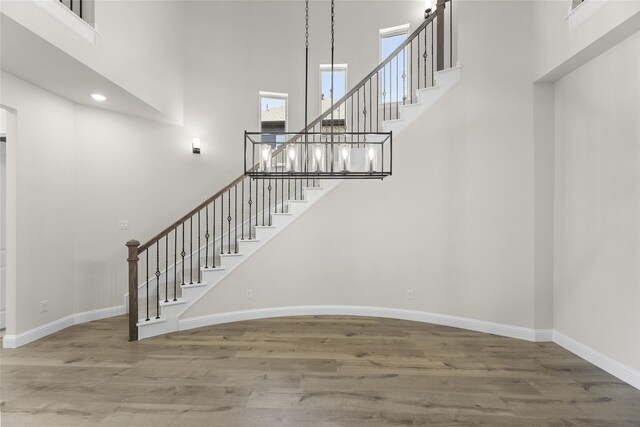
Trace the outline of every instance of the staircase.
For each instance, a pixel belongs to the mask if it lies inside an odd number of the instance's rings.
[[[182,313],[219,283],[236,268],[325,196],[344,181],[340,179],[289,178],[255,179],[242,175],[143,245],[135,241],[128,242],[129,254],[129,324],[130,340],[137,340],[177,331]],[[460,67],[452,67],[452,50],[449,57],[449,68],[445,70],[444,27],[446,21],[443,2],[436,13],[431,15],[384,61],[342,98],[309,125],[306,131],[322,130],[331,114],[337,111],[346,116],[351,115],[345,126],[345,131],[392,132],[395,137],[445,95],[460,80]],[[354,162],[364,163],[364,146],[353,149]],[[433,28],[437,26],[441,39],[435,38]],[[434,56],[434,46],[438,47],[439,57]]]

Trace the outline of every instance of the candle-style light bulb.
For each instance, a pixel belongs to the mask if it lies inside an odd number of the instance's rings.
[[[347,164],[349,156],[349,148],[346,144],[341,147],[342,164],[342,168],[343,172],[347,172],[348,170],[348,166]]]
[[[321,170],[322,149],[321,147],[322,146],[316,146],[314,152],[314,154],[316,162],[316,172],[320,172]]]
[[[373,147],[371,145],[368,150],[369,170],[370,172],[374,172],[375,151]]]
[[[271,147],[269,146],[265,146],[262,150],[262,154],[263,166],[262,168],[264,172],[268,172],[268,167],[271,151]]]
[[[294,147],[289,147],[288,152],[289,166],[289,170],[291,171],[295,171],[295,164],[296,152]]]

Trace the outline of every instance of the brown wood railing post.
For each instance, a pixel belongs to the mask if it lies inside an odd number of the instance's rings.
[[[129,341],[138,341],[138,328],[137,326],[138,318],[138,248],[141,244],[135,240],[131,240],[126,243],[128,250],[129,282]]]
[[[445,16],[445,0],[437,0],[436,7],[436,18],[437,22],[436,35],[436,41],[437,71],[444,70],[444,66],[445,58],[444,50]]]

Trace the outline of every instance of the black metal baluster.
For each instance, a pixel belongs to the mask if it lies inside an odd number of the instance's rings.
[[[449,11],[449,15],[450,21],[449,25],[450,29],[450,38],[449,42],[450,46],[450,68],[454,67],[453,66],[452,64],[453,56],[453,48],[452,27],[452,21],[453,11],[452,6],[453,0],[450,0],[449,3],[450,8]]]
[[[190,254],[189,252],[190,258],[190,280],[189,284],[193,284],[193,254],[193,247],[192,249],[193,241],[193,216],[191,216],[190,219]]]
[[[410,102],[412,105],[413,101],[413,50],[413,38],[410,43],[410,63],[409,72],[410,88],[409,92]]]
[[[201,211],[199,209],[198,214],[198,238],[197,242],[198,248],[198,276],[197,283],[201,283],[201,217],[200,213]]]
[[[379,127],[380,123],[379,116],[379,96],[380,92],[379,83],[379,78],[380,72],[379,72],[377,73],[376,74],[376,122],[376,132],[379,132]]]
[[[406,79],[407,75],[406,64],[406,47],[404,47],[402,52],[403,60],[403,72],[402,76],[403,86],[402,84],[403,90],[403,96],[402,101],[403,99],[403,105],[405,105],[407,97],[406,94]]]
[[[350,127],[352,132],[354,129],[354,108],[353,95],[348,99],[350,100],[351,112]],[[351,135],[351,138],[353,138],[353,135]]]
[[[433,47],[434,43],[433,24],[433,20],[431,23],[431,52],[432,64],[431,69],[432,83],[432,87],[435,86],[435,78],[434,61],[435,57]],[[427,46],[427,34],[426,30],[424,31],[425,37],[424,35],[425,49],[424,57],[425,59],[425,70],[424,74],[425,82],[425,88],[426,86],[426,68]]]
[[[185,280],[184,282],[185,276],[185,257],[186,253],[184,249],[185,249],[185,239],[184,235],[185,231],[185,224],[183,221],[182,226],[182,248],[181,255],[182,263],[181,261],[182,273],[182,278],[181,285],[185,285]]]
[[[208,267],[208,244],[210,235],[209,234],[209,214],[208,203],[205,208],[206,227],[205,238],[205,269],[209,268]]]
[[[383,83],[382,86],[383,103],[382,108],[383,106],[383,121],[386,121],[386,70],[385,72],[386,66],[382,68]]]
[[[419,33],[416,37],[417,41],[417,51],[416,49],[417,57],[417,89],[421,89],[420,82],[420,35]],[[426,32],[426,28],[422,30]],[[426,86],[426,80],[425,82],[425,88]],[[427,24],[430,25],[432,24]]]
[[[159,312],[159,303],[160,299],[159,295],[160,277],[161,274],[159,268],[159,241],[160,240],[156,241],[156,270],[155,274],[156,278],[156,319],[160,319]]]
[[[227,254],[231,254],[231,219],[232,221],[231,212],[231,190],[229,187],[228,194],[228,215],[227,219],[228,223],[228,249]]]
[[[259,212],[258,214],[259,200],[259,186],[258,182],[256,182],[255,189],[255,225],[253,226],[257,227],[258,225],[258,220]]]
[[[168,257],[169,245],[168,247],[169,239],[169,235],[168,233],[165,237],[165,302],[168,302],[168,268],[169,270],[168,261]]]
[[[370,131],[371,133],[373,129],[372,122],[373,117],[372,100],[373,96],[372,95],[372,82],[373,78],[372,76],[369,80],[369,95],[370,93],[369,100],[369,121],[370,119],[369,126]]]
[[[212,239],[212,246],[211,250],[212,254],[212,268],[216,267],[215,261],[215,257],[216,227],[216,200],[214,199],[212,203],[212,225],[213,231],[212,229],[213,234]]]
[[[435,62],[436,57],[433,53],[433,21],[431,21],[431,86],[435,86],[436,84],[436,77]],[[426,31],[424,32],[425,36],[424,40],[425,46],[427,42],[427,33]],[[425,73],[424,78],[426,79],[427,77],[426,70]],[[426,53],[427,46],[424,47]],[[426,82],[425,80],[425,84],[426,86]]]
[[[224,240],[224,193],[222,193],[221,196],[221,201],[220,212],[221,216],[220,229],[221,233],[220,234],[220,254],[224,254],[223,246]]]
[[[274,211],[277,212],[277,205],[278,185],[278,176],[277,178],[278,170],[278,155],[277,153],[275,158],[276,162],[276,176],[274,180],[275,182],[275,191],[274,198],[275,202]]]
[[[392,116],[391,116],[393,109],[393,73],[391,70],[391,60],[389,60],[389,112],[389,119],[390,121]]]
[[[149,321],[150,320],[149,315],[149,251],[147,248],[146,253],[146,317],[145,321]]]
[[[265,219],[264,221],[265,211],[264,207],[265,203],[265,179],[263,179],[262,182],[262,226],[265,226]]]
[[[268,191],[268,225],[270,226],[272,225],[271,216],[271,193],[272,187],[271,182],[271,178],[269,178]]]
[[[241,222],[241,229],[242,233],[241,240],[244,240],[244,235],[245,237],[244,230],[244,204],[245,196],[244,185],[245,179],[242,180],[241,189],[241,213],[242,217]]]
[[[249,231],[249,240],[252,240],[252,228],[251,230],[252,222],[252,215],[251,217],[252,211],[252,184],[252,180],[253,179],[249,178],[249,201],[248,199],[249,213],[248,223]]]
[[[174,296],[173,300],[176,301],[177,299],[177,246],[178,232],[177,225],[174,229],[174,284],[173,288],[174,292]]]
[[[238,184],[234,185],[234,253],[238,253],[238,242],[237,223],[237,198],[238,192],[237,185]]]
[[[357,112],[356,116],[357,120],[357,131],[359,134],[360,130],[360,116],[361,112],[360,107],[360,100],[359,96],[360,94],[360,89],[358,89],[356,94],[357,106]],[[360,147],[359,143],[360,141],[360,135],[358,134],[356,138],[357,138],[358,143],[358,147]]]
[[[367,129],[367,120],[366,122],[368,112],[367,109],[366,87],[367,86],[364,86],[363,97],[363,131],[366,135]],[[365,134],[364,139],[365,145],[366,143],[366,136]],[[366,149],[366,144],[365,147]]]
[[[396,55],[395,60],[396,58],[396,119],[399,119],[399,100],[400,102],[399,93],[399,55]]]

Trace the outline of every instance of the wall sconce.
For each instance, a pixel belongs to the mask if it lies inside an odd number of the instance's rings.
[[[194,137],[192,141],[192,152],[195,154],[200,154],[201,144],[200,138],[196,137]]]

